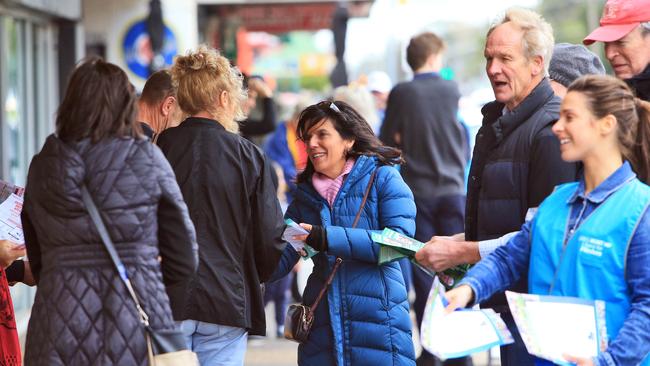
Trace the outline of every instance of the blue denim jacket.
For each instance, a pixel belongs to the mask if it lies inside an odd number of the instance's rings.
[[[635,365],[641,362],[650,351],[650,215],[645,212],[629,246],[626,275],[632,306],[630,314],[615,339],[611,341],[606,352],[600,354],[595,361],[595,365]],[[473,289],[476,304],[484,301],[492,294],[506,289],[528,270],[530,254],[530,231],[532,222],[526,222],[519,233],[510,240],[507,245],[500,247],[472,268],[467,275],[459,284],[467,284]],[[583,178],[576,193],[567,203],[571,205],[569,228],[576,228],[608,197],[619,189],[623,183],[636,177],[627,161],[622,166],[591,192],[585,196],[585,187]],[[568,239],[574,230],[565,233]]]

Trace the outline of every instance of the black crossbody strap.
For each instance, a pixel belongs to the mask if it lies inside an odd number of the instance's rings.
[[[136,306],[136,308],[140,316],[140,320],[145,327],[149,326],[148,316],[143,309],[126,272],[126,268],[122,262],[109,235],[107,230],[96,206],[85,184],[81,186],[82,199],[91,218],[97,230],[108,253],[114,266],[118,273],[120,278],[125,285]]]
[[[311,306],[311,311],[314,312],[318,306],[321,300],[332,281],[339,267],[343,260],[339,257],[337,257],[333,268],[324,285],[321,289],[317,298]],[[370,192],[376,176],[377,168],[371,175],[358,211],[355,218],[353,223],[352,228],[356,228],[357,225],[365,206]]]

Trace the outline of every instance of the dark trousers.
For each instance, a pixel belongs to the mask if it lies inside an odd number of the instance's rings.
[[[422,242],[427,242],[433,236],[447,236],[456,234],[464,231],[465,195],[450,195],[440,197],[424,199],[415,197],[415,201],[417,210],[415,239]],[[433,282],[431,277],[415,266],[412,266],[412,281],[416,296],[414,306],[419,329],[421,327],[423,315],[428,295]],[[442,363],[424,349],[418,361],[418,365],[438,365]],[[470,356],[461,358],[448,360],[441,364],[445,366],[468,366],[473,364]]]
[[[264,305],[268,304],[272,300],[274,303],[276,324],[278,328],[284,325],[285,317],[288,305],[291,295],[290,287],[294,276],[292,271],[288,275],[274,282],[267,283],[264,295]]]
[[[528,353],[511,313],[507,307],[495,309],[505,322],[513,337],[515,342],[509,345],[500,347],[501,366],[534,366],[535,364],[534,358]]]

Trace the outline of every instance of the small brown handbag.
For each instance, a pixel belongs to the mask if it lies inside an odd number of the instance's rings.
[[[284,336],[285,338],[302,344],[308,340],[314,320],[314,313],[322,298],[332,281],[343,259],[337,256],[335,263],[331,272],[313,304],[309,306],[302,304],[294,304],[289,306],[285,320]],[[362,201],[353,223],[352,228],[356,227],[364,208],[375,178],[376,169],[371,176]]]

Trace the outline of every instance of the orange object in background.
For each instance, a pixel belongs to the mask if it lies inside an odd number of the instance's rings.
[[[237,31],[236,36],[237,52],[237,56],[236,65],[242,73],[247,75],[251,75],[253,68],[253,63],[254,55],[253,50],[248,40],[248,32],[244,27],[240,27]]]

